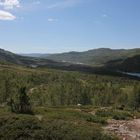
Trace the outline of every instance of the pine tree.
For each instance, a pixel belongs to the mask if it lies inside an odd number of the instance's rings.
[[[11,98],[10,103],[9,101],[9,105],[11,106],[11,111],[16,113],[31,114],[32,114],[31,104],[30,103],[30,99],[27,95],[27,92],[26,87],[21,87],[23,88],[20,88],[19,92],[16,98],[14,99]]]

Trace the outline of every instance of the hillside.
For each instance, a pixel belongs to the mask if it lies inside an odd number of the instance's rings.
[[[32,57],[22,56],[15,54],[11,52],[0,49],[0,63],[4,63],[15,64],[32,67],[34,68],[38,67],[42,68],[49,68],[61,70],[73,71],[77,71],[95,74],[99,74],[104,75],[104,74],[108,75],[121,76],[125,76],[116,72],[118,70],[120,70],[138,72],[140,71],[139,68],[140,68],[139,65],[140,64],[138,59],[137,57],[139,56],[133,58],[121,59],[117,60],[114,58],[109,57],[111,60],[106,63],[104,62],[105,63],[105,67],[93,67],[89,65],[81,64],[77,64],[69,62],[61,62],[43,58]],[[104,58],[103,53],[104,51],[104,55],[108,53],[109,56],[109,53],[108,49],[98,49],[97,52],[103,51],[100,59],[101,60]],[[129,55],[133,55],[136,50],[131,50],[131,54],[130,52]],[[98,60],[99,56],[97,56],[96,60]],[[110,53],[110,56],[113,56],[112,55],[112,53]],[[138,54],[139,52],[139,48],[137,52]],[[95,50],[94,49],[94,54],[95,52]],[[100,54],[98,53],[96,53],[96,54]],[[131,63],[128,62],[132,61],[131,62]],[[111,51],[110,48],[109,50]],[[116,60],[112,60],[113,59],[114,59]],[[105,59],[104,61],[106,61]],[[131,68],[130,66],[131,64]],[[68,55],[69,57],[69,54]],[[111,68],[113,69],[110,69]]]
[[[122,68],[127,71],[131,71],[134,72],[132,71],[137,72],[135,71],[140,72],[140,55],[136,55],[136,56],[129,58],[128,58],[125,60],[124,61],[121,65]]]
[[[22,58],[20,56],[16,55],[15,54],[5,50],[1,49],[0,50],[0,61],[9,62],[19,64],[21,63],[19,59]]]
[[[128,50],[124,49],[115,49],[117,50],[113,49],[105,48],[101,48],[99,49],[95,49],[83,52],[72,52],[57,54],[53,54],[48,56],[42,55],[43,58],[45,58],[57,61],[69,62],[77,64],[88,64],[96,66],[97,65],[102,65],[111,60],[124,59],[128,57],[130,57],[140,54],[140,49],[132,49]]]
[[[110,133],[104,133],[104,128],[110,126],[109,120],[115,119],[118,123],[121,120],[133,120],[134,116],[137,118],[140,118],[139,107],[139,100],[140,82],[126,77],[121,77],[109,76],[105,74],[101,75],[95,73],[91,74],[81,72],[67,71],[62,70],[63,66],[60,71],[61,63],[53,63],[59,68],[59,70],[53,69],[49,69],[48,65],[43,67],[35,68],[24,67],[20,65],[14,65],[0,64],[0,125],[0,139],[9,140],[13,140],[17,139],[22,140],[28,139],[33,140],[40,139],[38,140],[43,140],[47,139],[52,140],[99,140],[118,140],[117,136],[121,136],[106,130]],[[12,107],[20,108],[21,103],[26,103],[21,97],[25,97],[21,91],[24,86],[26,89],[26,96],[31,106],[32,114],[25,114],[21,112],[13,112]],[[68,70],[74,66],[74,65],[67,64]],[[11,52],[7,52],[7,56],[11,56]],[[18,56],[19,60],[23,63],[20,56]],[[23,107],[27,107],[27,102]],[[13,57],[17,57],[17,56],[13,54]],[[21,58],[25,60],[25,56]],[[88,71],[90,69],[87,67]],[[76,68],[78,65],[75,65]],[[82,67],[85,69],[85,66]],[[79,67],[81,70],[83,69]],[[139,134],[139,130],[137,133]]]
[[[1,49],[0,50],[0,62],[2,63],[7,62],[5,63],[10,63],[15,64],[27,66],[35,67],[43,65],[55,65],[56,62],[55,62],[51,60],[40,58],[35,57],[31,57],[18,55],[8,51]]]
[[[136,56],[131,57],[124,59],[126,60],[121,59],[113,61],[111,61],[107,63],[107,67],[117,70],[119,70],[129,72],[138,72],[139,74],[140,70],[140,55],[136,55]]]

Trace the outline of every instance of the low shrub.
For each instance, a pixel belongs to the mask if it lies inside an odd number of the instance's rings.
[[[93,115],[91,117],[90,115],[87,119],[88,123],[89,122],[99,123],[104,125],[107,124],[107,120],[105,118]]]
[[[0,139],[3,140],[28,140],[116,140],[116,138],[114,138],[111,136],[104,134],[102,130],[99,126],[96,125],[78,124],[67,121],[61,120],[46,120],[40,121],[36,118],[34,116],[28,115],[12,115],[8,116],[1,116],[0,119]]]
[[[105,110],[100,110],[102,109],[96,111],[96,115],[102,117],[110,118],[118,120],[127,120],[132,118],[133,116],[133,115],[126,111],[118,110],[111,110],[113,109]]]

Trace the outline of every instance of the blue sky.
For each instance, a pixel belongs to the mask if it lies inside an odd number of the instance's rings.
[[[104,47],[105,48],[132,48],[140,48],[140,0],[0,0],[0,48],[6,49],[18,53],[33,53],[37,52],[42,53],[52,53],[72,51],[82,51],[91,49]]]

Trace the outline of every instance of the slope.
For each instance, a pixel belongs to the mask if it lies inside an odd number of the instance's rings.
[[[128,50],[122,49],[115,49],[117,50],[113,49],[105,48],[101,48],[99,49],[95,49],[83,52],[72,52],[57,54],[50,55],[48,56],[42,55],[43,58],[45,58],[57,61],[69,62],[77,64],[88,64],[96,66],[97,65],[103,65],[107,62],[111,60],[124,59],[128,57],[134,56],[140,54],[140,49],[132,49]]]

